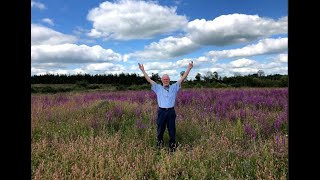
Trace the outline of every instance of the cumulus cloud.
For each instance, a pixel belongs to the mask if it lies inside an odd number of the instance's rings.
[[[122,57],[120,54],[114,52],[110,49],[104,49],[98,45],[90,47],[86,45],[64,44],[57,45],[37,45],[31,47],[31,58],[33,62],[49,62],[72,63],[78,63],[101,62],[105,62],[120,61]]]
[[[260,38],[264,38],[271,35],[282,34],[286,34],[288,30],[288,23],[287,17],[280,18],[279,20],[275,20],[257,16],[259,15],[233,14],[228,15],[222,15],[210,21],[203,19],[197,19],[192,21],[188,23],[187,29],[188,35],[192,41],[199,44],[206,45],[212,45],[221,46],[249,42]]]
[[[66,69],[68,66],[66,64],[56,63],[32,63],[31,70],[31,74],[37,74],[35,75],[46,74],[56,74],[57,70]]]
[[[257,44],[249,45],[242,48],[228,50],[216,51],[211,51],[207,53],[209,57],[218,59],[219,58],[226,58],[241,57],[245,57],[258,55],[267,54],[271,54],[284,52],[288,50],[288,38],[280,38],[274,39],[268,38],[266,39],[260,40]]]
[[[127,69],[122,65],[110,63],[102,63],[82,64],[82,65],[77,67],[77,68],[71,66],[71,65],[55,63],[42,63],[40,64],[36,64],[32,66],[31,70],[32,74],[40,75],[41,74],[118,74],[122,73]]]
[[[52,26],[54,25],[54,24],[53,20],[52,20],[48,18],[44,18],[43,17],[42,22],[44,22]]]
[[[218,74],[218,75],[223,77],[226,76],[231,77],[229,76],[242,75],[246,75],[256,73],[260,70],[261,66],[259,63],[253,60],[246,59],[248,60],[236,60],[229,63],[223,63],[225,64],[220,63],[214,64],[215,70]],[[211,72],[213,72],[212,70]]]
[[[89,73],[92,74],[118,74],[122,73],[127,72],[126,68],[122,65],[110,63],[93,63],[88,65],[83,68],[84,71]]]
[[[92,63],[94,64],[90,64],[84,69],[96,71],[106,70],[106,69],[115,71],[124,70],[124,68],[122,66],[113,64],[114,63]]]
[[[46,8],[46,6],[42,3],[37,2],[33,0],[31,2],[31,8],[37,8],[41,10],[47,9]]]
[[[243,58],[232,61],[228,63],[215,63],[211,66],[204,68],[199,69],[202,75],[209,70],[212,72],[216,71],[217,73],[218,71],[219,76],[226,76],[228,77],[236,75],[245,75],[257,73],[259,70],[263,70],[265,74],[265,75],[276,74],[287,74],[287,71],[288,67],[286,63],[281,63],[283,62],[276,61],[278,56],[279,58],[278,54],[274,59],[273,61],[265,62],[261,62],[253,59],[249,59]]]
[[[31,45],[41,45],[43,44],[48,45],[52,45],[66,43],[74,43],[78,40],[77,39],[75,36],[69,35],[64,34],[53,30],[49,28],[39,25],[35,24],[31,24]]]
[[[162,39],[158,42],[154,42],[147,46],[145,48],[143,51],[138,51],[127,55],[130,56],[128,57],[135,58],[141,60],[155,60],[168,59],[181,56],[187,54],[188,54],[196,50],[200,47],[198,44],[193,43],[190,39],[186,37],[178,38],[170,36],[169,37]]]
[[[154,37],[154,36],[172,32],[178,30],[187,25],[188,21],[185,16],[177,15],[176,11],[176,7],[171,7],[161,6],[157,4],[153,1],[142,1],[124,0],[120,0],[113,3],[108,1],[102,3],[97,7],[89,11],[87,18],[88,20],[93,22],[93,27],[88,35],[94,37],[108,39],[126,40],[137,39],[144,39]]]
[[[145,69],[152,70],[168,70],[176,68],[176,67],[175,63],[171,62],[151,62],[143,64]]]
[[[288,62],[288,54],[280,54],[278,55],[274,58],[274,60],[275,62],[286,63]]]
[[[32,66],[34,67],[33,71],[36,73],[43,72],[42,68],[43,69],[47,68],[53,70],[57,68],[60,69],[64,69],[68,66],[60,66],[63,64],[73,64],[96,63],[115,62],[119,62],[122,60],[122,56],[111,49],[105,49],[98,45],[93,46],[81,45],[74,44],[77,40],[77,38],[73,36],[64,34],[43,26],[32,24],[31,27],[31,56]],[[38,64],[42,64],[41,66]]]
[[[80,68],[77,68],[73,69],[52,69],[44,71],[39,70],[37,74],[36,72],[37,75],[44,74],[67,74],[65,75],[72,74],[89,74],[86,71]]]
[[[245,59],[240,59],[230,62],[231,67],[236,68],[241,68],[254,65],[254,64],[257,62],[249,59],[247,59],[243,58]]]
[[[201,65],[205,65],[206,67],[207,63],[208,62],[212,62],[208,57],[202,56],[201,57],[195,58],[185,58],[181,60],[178,60],[176,63],[177,66],[181,68],[187,68],[190,62],[192,61],[194,65],[194,68],[200,67]]]

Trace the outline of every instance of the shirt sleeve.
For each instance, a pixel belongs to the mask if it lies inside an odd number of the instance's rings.
[[[159,86],[156,82],[152,84],[151,88],[156,94],[159,89]]]
[[[178,82],[177,82],[173,84],[173,88],[175,92],[178,92],[180,90],[180,86]]]

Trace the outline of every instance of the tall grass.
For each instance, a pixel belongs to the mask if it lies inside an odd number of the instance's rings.
[[[156,149],[156,122],[157,106],[155,94],[151,91],[94,92],[90,93],[63,93],[52,95],[32,95],[32,179],[288,179],[288,125],[287,112],[288,92],[286,88],[268,88],[262,89],[245,88],[241,89],[191,89],[179,91],[175,108],[177,115],[177,137],[178,147],[176,152],[169,153],[168,148]],[[169,137],[166,129],[164,137],[165,145],[168,146]]]

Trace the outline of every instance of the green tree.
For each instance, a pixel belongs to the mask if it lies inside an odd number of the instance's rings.
[[[213,78],[216,80],[218,80],[218,74],[215,70],[215,72],[213,72]]]
[[[197,73],[195,77],[195,81],[200,81],[201,79],[201,74],[199,73]]]
[[[158,73],[152,73],[151,77],[150,77],[153,81],[158,82],[162,81],[161,80],[161,79]]]

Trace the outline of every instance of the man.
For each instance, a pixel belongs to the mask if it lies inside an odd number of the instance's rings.
[[[176,115],[174,107],[177,94],[180,89],[182,83],[188,75],[193,66],[193,62],[191,61],[188,66],[187,70],[177,82],[171,85],[170,84],[170,78],[168,74],[164,74],[161,79],[163,85],[162,86],[153,81],[144,70],[144,66],[138,62],[140,69],[144,75],[145,79],[152,85],[151,89],[156,93],[157,97],[158,108],[157,125],[157,145],[159,148],[163,146],[164,142],[163,141],[163,136],[166,126],[167,126],[169,133],[170,140],[169,141],[169,147],[172,153],[176,148],[176,142],[175,138],[176,132],[176,124],[175,126]]]

